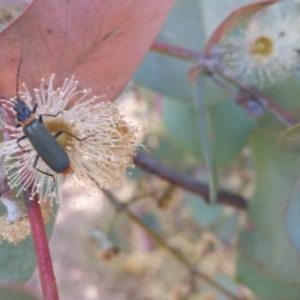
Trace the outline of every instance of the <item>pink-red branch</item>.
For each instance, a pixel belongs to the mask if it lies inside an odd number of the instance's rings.
[[[139,153],[134,159],[134,164],[138,167],[145,171],[155,175],[185,190],[200,196],[209,204],[209,189],[208,185],[198,181],[190,177],[183,174],[179,173],[172,169],[156,161],[152,158],[150,156]],[[225,190],[220,189],[218,192],[218,204],[228,205],[243,210],[247,209],[248,201],[239,195],[230,192]]]
[[[26,206],[27,206],[29,219],[31,227],[32,235],[33,240],[36,254],[37,261],[41,284],[43,295],[43,300],[59,300],[55,277],[52,265],[52,262],[50,253],[45,229],[41,212],[40,204],[38,202],[38,198],[36,195],[33,200],[29,200],[30,194],[30,189],[24,193]]]
[[[156,41],[151,45],[151,50],[159,53],[191,62],[195,64],[189,71],[189,76],[192,81],[201,70],[205,70],[210,73],[214,73],[219,75],[239,88],[247,91],[252,94],[256,96],[257,100],[271,113],[282,123],[287,126],[291,126],[296,124],[296,120],[289,113],[284,110],[265,95],[252,87],[245,86],[237,79],[231,78],[226,75],[221,68],[211,68],[212,65],[210,61],[209,57],[205,57],[204,53],[194,51],[167,44],[160,42]]]
[[[158,53],[165,54],[169,56],[173,56],[173,57],[194,62],[196,62],[202,55],[201,53],[182,48],[175,46],[163,43],[155,40],[151,47],[151,50],[156,52]]]

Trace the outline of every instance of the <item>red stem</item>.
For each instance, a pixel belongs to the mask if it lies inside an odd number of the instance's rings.
[[[29,200],[30,194],[29,190],[26,192],[24,192],[26,207],[27,205],[29,219],[31,227],[33,240],[36,254],[39,272],[41,284],[43,295],[43,300],[59,300],[59,297],[56,284],[48,243],[44,225],[40,205],[38,202],[38,198],[36,195],[33,200]]]
[[[201,53],[186,49],[171,45],[163,43],[155,40],[151,47],[151,50],[159,53],[168,55],[177,58],[194,62],[196,62],[203,54]]]
[[[59,300],[59,297],[56,284],[48,242],[46,234],[40,206],[37,195],[33,200],[30,200],[31,193],[31,189],[27,189],[24,193],[25,202],[27,207],[30,225],[31,227],[33,241],[35,249],[39,272],[41,284],[43,295],[43,300]],[[6,123],[10,125],[15,125],[15,118],[10,111],[0,106],[0,115],[2,120]],[[7,185],[6,178],[2,179],[0,175],[0,194],[6,192],[8,187]],[[9,136],[5,135],[5,131],[1,131],[5,140],[10,138]]]

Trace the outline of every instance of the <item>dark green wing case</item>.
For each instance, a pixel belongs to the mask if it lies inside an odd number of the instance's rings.
[[[51,169],[57,173],[60,173],[66,169],[70,166],[70,161],[68,155],[62,147],[42,123],[37,119],[32,122],[24,127],[23,126],[23,131],[40,157]]]

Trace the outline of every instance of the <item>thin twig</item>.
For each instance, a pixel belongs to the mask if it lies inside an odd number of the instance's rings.
[[[204,53],[200,52],[198,53],[194,51],[160,42],[155,41],[151,47],[151,50],[162,54],[188,61],[195,63],[197,65],[193,68],[196,72],[197,69],[205,69],[212,73],[216,73],[218,74],[228,81],[234,84],[234,85],[251,93],[257,97],[258,101],[276,117],[282,123],[287,126],[291,126],[297,123],[295,119],[291,115],[276,104],[272,100],[262,93],[254,88],[246,86],[237,79],[229,77],[221,68],[216,68],[209,58],[205,58]],[[198,62],[201,61],[201,63]]]
[[[139,153],[134,159],[134,164],[140,168],[161,178],[166,180],[175,185],[200,196],[208,203],[209,201],[209,187],[205,184],[198,181],[190,177],[177,172],[170,168],[159,163],[152,158],[146,155]],[[248,204],[247,200],[236,194],[220,189],[218,192],[218,203],[231,206],[240,209],[246,209]]]
[[[214,68],[214,72],[218,74],[228,81],[230,82],[241,89],[242,89],[254,95],[264,108],[268,109],[268,111],[274,115],[279,121],[288,127],[295,125],[298,122],[291,115],[275,103],[268,97],[259,91],[254,88],[250,86],[247,86],[241,82],[237,79],[229,76],[220,68]]]
[[[38,198],[36,195],[33,200],[30,200],[30,190],[28,189],[24,194],[25,198],[25,202],[27,207],[29,219],[31,227],[33,241],[35,249],[38,267],[41,284],[43,295],[43,300],[59,300],[59,297],[54,274],[51,257],[49,249],[48,242],[42,217],[40,205],[38,202]]]
[[[156,41],[151,45],[151,50],[158,53],[163,54],[184,60],[185,60],[193,62],[199,61],[198,60],[202,54],[197,52],[186,49],[180,47],[174,46],[157,41]]]
[[[118,211],[125,213],[129,219],[138,225],[159,245],[169,252],[174,258],[185,266],[190,273],[206,282],[219,291],[225,295],[230,299],[236,300],[240,300],[242,299],[233,294],[228,290],[217,282],[202,272],[196,269],[190,263],[180,252],[168,245],[168,244],[162,237],[157,234],[128,209],[127,205],[120,202],[110,191],[104,189],[102,190],[110,202],[116,209]]]
[[[137,201],[145,199],[146,197],[153,196],[153,192],[147,192],[134,196],[132,198],[131,197],[127,203],[128,205],[132,205],[132,204],[137,202]]]

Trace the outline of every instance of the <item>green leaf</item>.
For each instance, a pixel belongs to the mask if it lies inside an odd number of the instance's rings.
[[[2,241],[0,245],[0,280],[4,281],[19,282],[24,282],[28,281],[34,271],[36,267],[36,263],[35,252],[31,235],[25,239],[21,241],[16,245],[11,244],[6,241]],[[51,218],[51,220],[46,226],[47,233],[49,237],[54,225],[55,218]],[[0,204],[0,215],[6,214],[6,209]],[[53,206],[54,214],[57,209],[57,205]]]
[[[163,55],[149,52],[134,76],[134,81],[144,86],[154,90],[164,95],[182,99],[188,99],[192,100],[193,94],[187,75],[188,70],[192,67],[191,63]],[[201,23],[201,15],[197,1],[191,0],[176,1],[158,37],[159,41],[193,50],[199,50],[204,47],[205,40],[203,31],[203,27]]]
[[[200,52],[204,47],[208,36],[208,32],[219,24],[219,17],[220,13],[231,12],[227,4],[223,4],[216,0],[208,2],[204,10],[202,11],[203,1],[186,0],[184,1],[178,0],[175,3],[158,37],[159,41],[186,49]],[[151,52],[147,54],[134,77],[134,81],[141,85],[149,88],[166,96],[180,99],[193,101],[193,91],[187,76],[189,69],[193,67],[194,62],[189,62],[157,53]],[[210,88],[207,88],[208,94],[205,100],[213,103],[222,101],[227,96],[212,82],[205,83]],[[206,11],[209,6],[212,11],[221,10],[217,18],[206,18]]]
[[[237,283],[236,283],[227,275],[218,275],[213,278],[213,279],[233,294],[237,296],[236,297],[238,300],[240,296],[240,289]],[[212,299],[223,300],[228,300],[229,298],[221,292],[213,287],[206,283],[203,283],[202,291],[209,291],[213,292],[216,296],[217,297]]]
[[[254,135],[251,141],[251,147],[255,161],[257,189],[254,198],[250,203],[248,215],[249,221],[248,229],[245,229],[240,236],[239,245],[238,278],[240,281],[250,287],[256,294],[258,299],[276,299],[295,300],[300,298],[300,285],[299,281],[300,273],[300,264],[299,255],[288,237],[285,226],[285,221],[286,207],[297,181],[300,167],[300,160],[299,156],[283,152],[278,148],[277,141],[278,131],[272,134],[266,131]]]
[[[212,229],[214,233],[218,238],[221,241],[225,244],[229,245],[232,243],[238,232],[240,223],[240,213],[235,211],[228,215],[229,214],[224,214],[220,220],[216,223]]]
[[[218,180],[216,171],[215,160],[213,156],[213,140],[212,142],[213,134],[212,127],[210,121],[210,117],[209,113],[207,109],[205,98],[205,90],[203,84],[207,78],[204,78],[203,74],[199,74],[196,82],[193,87],[194,89],[194,102],[197,119],[197,125],[198,131],[200,135],[201,146],[206,166],[208,170],[209,186],[209,202],[212,204],[216,204],[217,200]]]
[[[198,160],[203,161],[203,155],[201,149],[200,137],[197,130],[197,123],[196,116],[193,104],[169,98],[163,98],[163,116],[162,114],[163,120],[167,133],[173,141],[174,144],[179,148],[180,148],[184,155],[190,155],[194,157]]]
[[[158,140],[158,144],[155,147],[147,146],[148,150],[154,158],[168,166],[173,168],[176,170],[184,172],[190,168],[195,166],[195,159],[188,154],[181,146],[168,135],[166,133],[157,136]]]
[[[274,278],[273,274],[266,273],[264,269],[259,267],[259,265],[253,264],[253,262],[244,257],[239,256],[237,261],[238,265],[238,269],[237,280],[244,284],[245,284],[255,292],[256,300],[271,300],[275,299],[294,300],[299,300],[299,290],[281,281],[279,281],[277,285],[276,282],[277,278]],[[281,269],[277,269],[277,273],[279,273]]]
[[[210,108],[214,137],[214,150],[216,163],[219,165],[228,165],[235,157],[239,155],[243,147],[248,143],[249,137],[256,125],[256,121],[248,116],[247,113],[232,100],[228,99],[217,105],[211,106]]]
[[[21,300],[19,299],[26,300],[39,300],[35,296],[24,290],[18,289],[15,287],[5,287],[1,286],[0,289],[0,299],[3,300]]]
[[[287,231],[288,234],[293,244],[298,252],[299,255],[300,253],[300,176],[297,180],[293,190],[290,196],[289,202],[287,206],[285,218],[285,223]]]
[[[278,139],[279,143],[281,149],[287,151],[297,153],[299,154],[300,152],[300,123],[297,124],[289,128],[282,133]]]
[[[300,105],[299,97],[300,93],[300,86],[295,76],[292,76],[283,82],[279,82],[272,86],[263,89],[262,92],[269,97],[272,101],[279,105],[282,109],[286,111],[293,116],[299,109]],[[269,127],[274,126],[272,127],[278,126],[278,120],[272,114],[268,114],[263,118],[259,122],[260,127]]]
[[[185,200],[186,200],[188,205],[191,209],[192,216],[196,223],[203,227],[207,227],[210,226],[218,220],[221,215],[223,211],[223,207],[221,206],[212,206],[207,204],[201,197],[194,195],[195,194],[186,193]]]
[[[222,166],[227,165],[239,154],[241,150],[248,141],[249,136],[254,128],[256,122],[249,117],[246,113],[231,100],[226,100],[218,104],[209,106],[210,117],[213,130],[213,153],[215,162],[217,166]],[[203,157],[200,138],[197,128],[197,120],[193,104],[169,98],[163,98],[163,120],[166,130],[173,142],[182,152],[184,156],[189,155],[198,161],[203,162]]]

